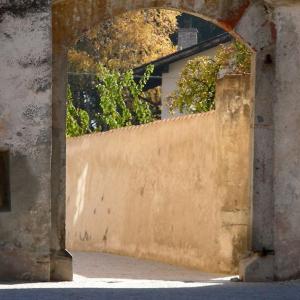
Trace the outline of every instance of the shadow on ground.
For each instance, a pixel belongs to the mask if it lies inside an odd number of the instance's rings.
[[[219,274],[211,274],[155,262],[120,256],[98,253],[74,253],[74,282],[28,283],[0,283],[0,300],[86,300],[185,300],[281,300],[300,300],[300,281],[281,283],[238,283],[230,282],[229,278]]]
[[[107,300],[156,300],[160,299],[167,300],[197,300],[201,299],[210,300],[231,300],[235,299],[240,300],[300,300],[300,288],[295,286],[276,285],[272,284],[262,285],[250,285],[238,284],[236,285],[213,286],[207,287],[171,289],[108,289],[86,288],[71,288],[63,289],[59,288],[51,289],[29,289],[7,290],[0,290],[0,300],[53,300],[62,299],[66,300],[70,299]]]

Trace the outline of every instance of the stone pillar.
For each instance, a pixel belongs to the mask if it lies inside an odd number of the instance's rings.
[[[67,50],[62,46],[58,48],[54,42],[53,51],[53,89],[52,112],[53,116],[52,129],[52,144],[51,183],[52,192],[51,207],[51,221],[52,225],[51,232],[51,280],[57,281],[72,280],[73,276],[72,263],[72,257],[69,252],[65,248],[65,238],[66,190],[66,138],[65,134],[66,126],[66,97],[67,75]]]
[[[253,162],[252,197],[251,222],[252,229],[250,235],[251,245],[250,249],[253,254],[242,262],[241,267],[241,277],[246,281],[272,281],[274,278],[274,241],[273,237],[274,211],[273,172],[274,165],[273,148],[274,129],[273,122],[273,105],[275,97],[275,75],[274,52],[274,44],[260,50],[256,54],[254,78],[255,91],[254,89],[255,97],[253,121],[253,132],[254,136],[253,149]]]
[[[299,99],[300,91],[300,42],[300,5],[287,1],[281,1],[281,6],[278,5],[279,1],[271,1],[270,5],[261,6],[258,1],[255,5],[262,8],[256,10],[256,20],[260,20],[248,25],[253,39],[251,45],[256,50],[255,83],[254,97],[255,101],[254,122],[254,153],[252,209],[252,226],[251,247],[252,255],[242,261],[240,271],[241,278],[247,281],[259,281],[282,280],[299,277],[300,273],[300,233],[298,227],[300,216],[300,111],[300,103]],[[248,22],[251,18],[251,7],[247,12]]]
[[[9,154],[9,166],[6,170],[10,178],[9,196],[10,204],[5,211],[0,211],[0,280],[45,281],[50,281],[50,242],[51,218],[50,211],[51,187],[50,183],[51,173],[51,93],[51,11],[48,1],[0,1],[0,64],[1,68],[0,77],[0,149]]]
[[[246,281],[269,281],[274,279],[274,254],[273,231],[274,217],[273,172],[273,136],[274,132],[273,123],[273,105],[276,96],[275,91],[275,67],[274,60],[276,39],[273,33],[274,24],[270,18],[270,13],[264,5],[263,1],[256,1],[247,10],[236,29],[237,33],[242,32],[242,36],[250,45],[255,52],[253,56],[252,79],[253,95],[254,107],[252,119],[253,132],[253,143],[252,160],[253,164],[252,175],[251,201],[252,205],[250,223],[251,223],[249,256],[240,262],[240,278]]]
[[[295,3],[288,6],[281,6],[275,7],[274,16],[276,27],[276,56],[274,60],[276,67],[276,92],[277,96],[275,100],[273,109],[274,113],[273,119],[274,125],[274,170],[273,174],[274,182],[274,239],[275,261],[275,279],[279,280],[300,277],[300,231],[299,227],[300,223],[300,2]]]

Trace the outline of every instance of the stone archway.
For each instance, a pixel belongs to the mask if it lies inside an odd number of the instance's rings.
[[[61,80],[61,76],[66,73],[66,59],[67,49],[86,31],[110,17],[130,10],[151,8],[156,7],[179,10],[198,15],[205,19],[209,20],[228,31],[236,37],[241,39],[256,51],[257,62],[253,66],[253,93],[256,103],[256,115],[270,115],[272,106],[266,103],[266,94],[273,90],[271,78],[273,70],[272,65],[268,70],[264,70],[264,81],[262,82],[261,74],[265,64],[265,57],[272,57],[275,40],[273,23],[269,21],[266,9],[260,2],[250,5],[249,1],[230,1],[225,3],[221,1],[111,1],[57,1],[53,2],[53,49],[54,53],[53,78],[54,95],[53,100],[54,115],[61,115],[57,120],[57,136],[53,136],[54,153],[60,153],[60,158],[53,161],[52,169],[57,175],[62,166],[57,164],[59,160],[63,164],[65,159],[64,154],[65,140],[63,127],[64,123],[63,113],[65,87],[67,79]],[[261,253],[266,249],[273,250],[272,231],[273,218],[271,192],[267,197],[264,193],[264,203],[260,202],[262,195],[258,195],[257,190],[266,192],[271,189],[271,179],[266,183],[255,179],[261,175],[256,172],[259,166],[255,166],[253,175],[255,188],[252,207],[253,213],[253,218],[250,222],[256,225],[252,227],[251,250]],[[52,248],[53,252],[57,251],[58,255],[54,254],[53,261],[56,257],[61,260],[60,249],[64,249],[64,210],[62,206],[64,198],[57,194],[52,200],[52,207],[57,209],[52,225],[59,227],[54,232]],[[255,136],[261,136],[268,147],[262,147],[257,142],[254,153],[254,158],[256,162],[271,160],[272,154],[272,134],[261,131],[261,127],[256,126],[255,131]],[[263,268],[267,271],[263,274],[256,275],[252,278],[253,274],[248,274],[248,270],[252,267],[253,261],[248,267],[248,259],[246,268],[242,267],[241,274],[244,278],[254,280],[259,278],[263,280],[272,279],[273,273],[271,260],[269,257],[263,261]],[[59,183],[57,176],[53,176],[54,180],[52,188],[57,191],[64,190],[64,172]],[[55,278],[62,274],[58,266],[58,270],[53,269]],[[269,176],[272,172],[272,163],[265,170]],[[262,216],[259,212],[263,209],[269,213]],[[259,94],[255,90],[255,78],[257,78],[257,87]],[[261,264],[260,259],[256,258],[254,264]],[[260,87],[263,83],[264,92]],[[261,111],[267,107],[268,111]],[[60,231],[60,236],[55,235]]]
[[[0,116],[0,149],[10,153],[10,210],[0,212],[0,279],[37,280],[47,281],[57,279],[70,280],[72,276],[72,261],[65,251],[64,217],[65,199],[65,115],[66,55],[68,46],[85,31],[110,16],[132,9],[159,7],[180,10],[196,14],[215,23],[246,42],[257,52],[253,71],[253,99],[255,106],[253,135],[254,139],[252,186],[251,256],[241,264],[241,275],[246,280],[281,280],[300,277],[300,233],[298,229],[300,210],[300,153],[299,149],[300,91],[300,3],[294,0],[150,0],[122,0],[69,0],[35,1],[20,0],[17,4],[13,1],[2,1],[0,5],[0,63],[4,70],[0,76],[1,103]],[[53,65],[51,61],[51,41],[53,45]]]

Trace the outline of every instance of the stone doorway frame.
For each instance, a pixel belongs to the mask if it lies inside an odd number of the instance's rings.
[[[51,280],[70,280],[72,276],[71,265],[71,258],[65,250],[65,113],[65,97],[67,78],[67,50],[83,33],[110,17],[132,10],[152,8],[159,8],[172,9],[196,15],[221,27],[235,37],[247,44],[255,51],[252,69],[252,78],[254,110],[253,117],[253,154],[250,158],[253,166],[253,172],[249,175],[251,179],[251,200],[250,239],[249,257],[241,262],[240,275],[243,280],[250,281],[263,281],[287,278],[287,274],[282,276],[276,271],[276,255],[274,243],[274,206],[273,167],[274,147],[273,104],[276,98],[275,78],[276,74],[274,61],[276,45],[276,29],[271,17],[273,9],[263,1],[233,0],[226,1],[222,0],[217,1],[189,0],[178,1],[174,0],[129,0],[125,1],[113,0],[54,0],[52,5],[53,47],[53,66],[52,139],[51,188],[52,192],[51,207],[51,219],[52,223],[51,240]],[[291,272],[288,277],[294,276]]]

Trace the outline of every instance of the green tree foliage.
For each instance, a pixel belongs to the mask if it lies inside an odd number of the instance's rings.
[[[189,61],[183,70],[179,81],[177,90],[172,94],[169,100],[170,110],[172,112],[178,111],[182,113],[193,113],[206,112],[215,108],[215,103],[216,83],[219,72],[223,70],[227,73],[241,74],[250,72],[251,66],[251,52],[246,46],[236,40],[235,42],[229,45],[222,45],[218,50],[216,54],[213,58],[205,56],[201,56]]]
[[[144,124],[153,121],[153,116],[149,104],[142,99],[144,95],[143,90],[155,68],[151,65],[149,66],[139,82],[135,82],[132,69],[122,73],[115,70],[110,70],[102,65],[98,65],[98,83],[95,87],[97,91],[99,109],[90,121],[88,113],[85,110],[76,108],[73,104],[71,90],[68,88],[67,107],[67,136],[70,137],[86,134],[92,131],[105,131],[121,127]]]
[[[115,70],[111,71],[102,65],[99,67],[99,83],[97,87],[99,94],[100,113],[98,113],[96,117],[99,122],[100,130],[107,130],[126,126],[144,124],[153,121],[153,117],[148,103],[142,100],[144,94],[143,89],[153,72],[154,68],[151,64],[148,68],[145,73],[138,83],[135,82],[132,69],[122,73]]]
[[[67,101],[66,122],[66,136],[69,137],[79,136],[90,132],[89,128],[90,122],[89,116],[87,112],[81,109],[75,107],[73,104],[72,94],[70,89],[68,86],[67,95]]]

